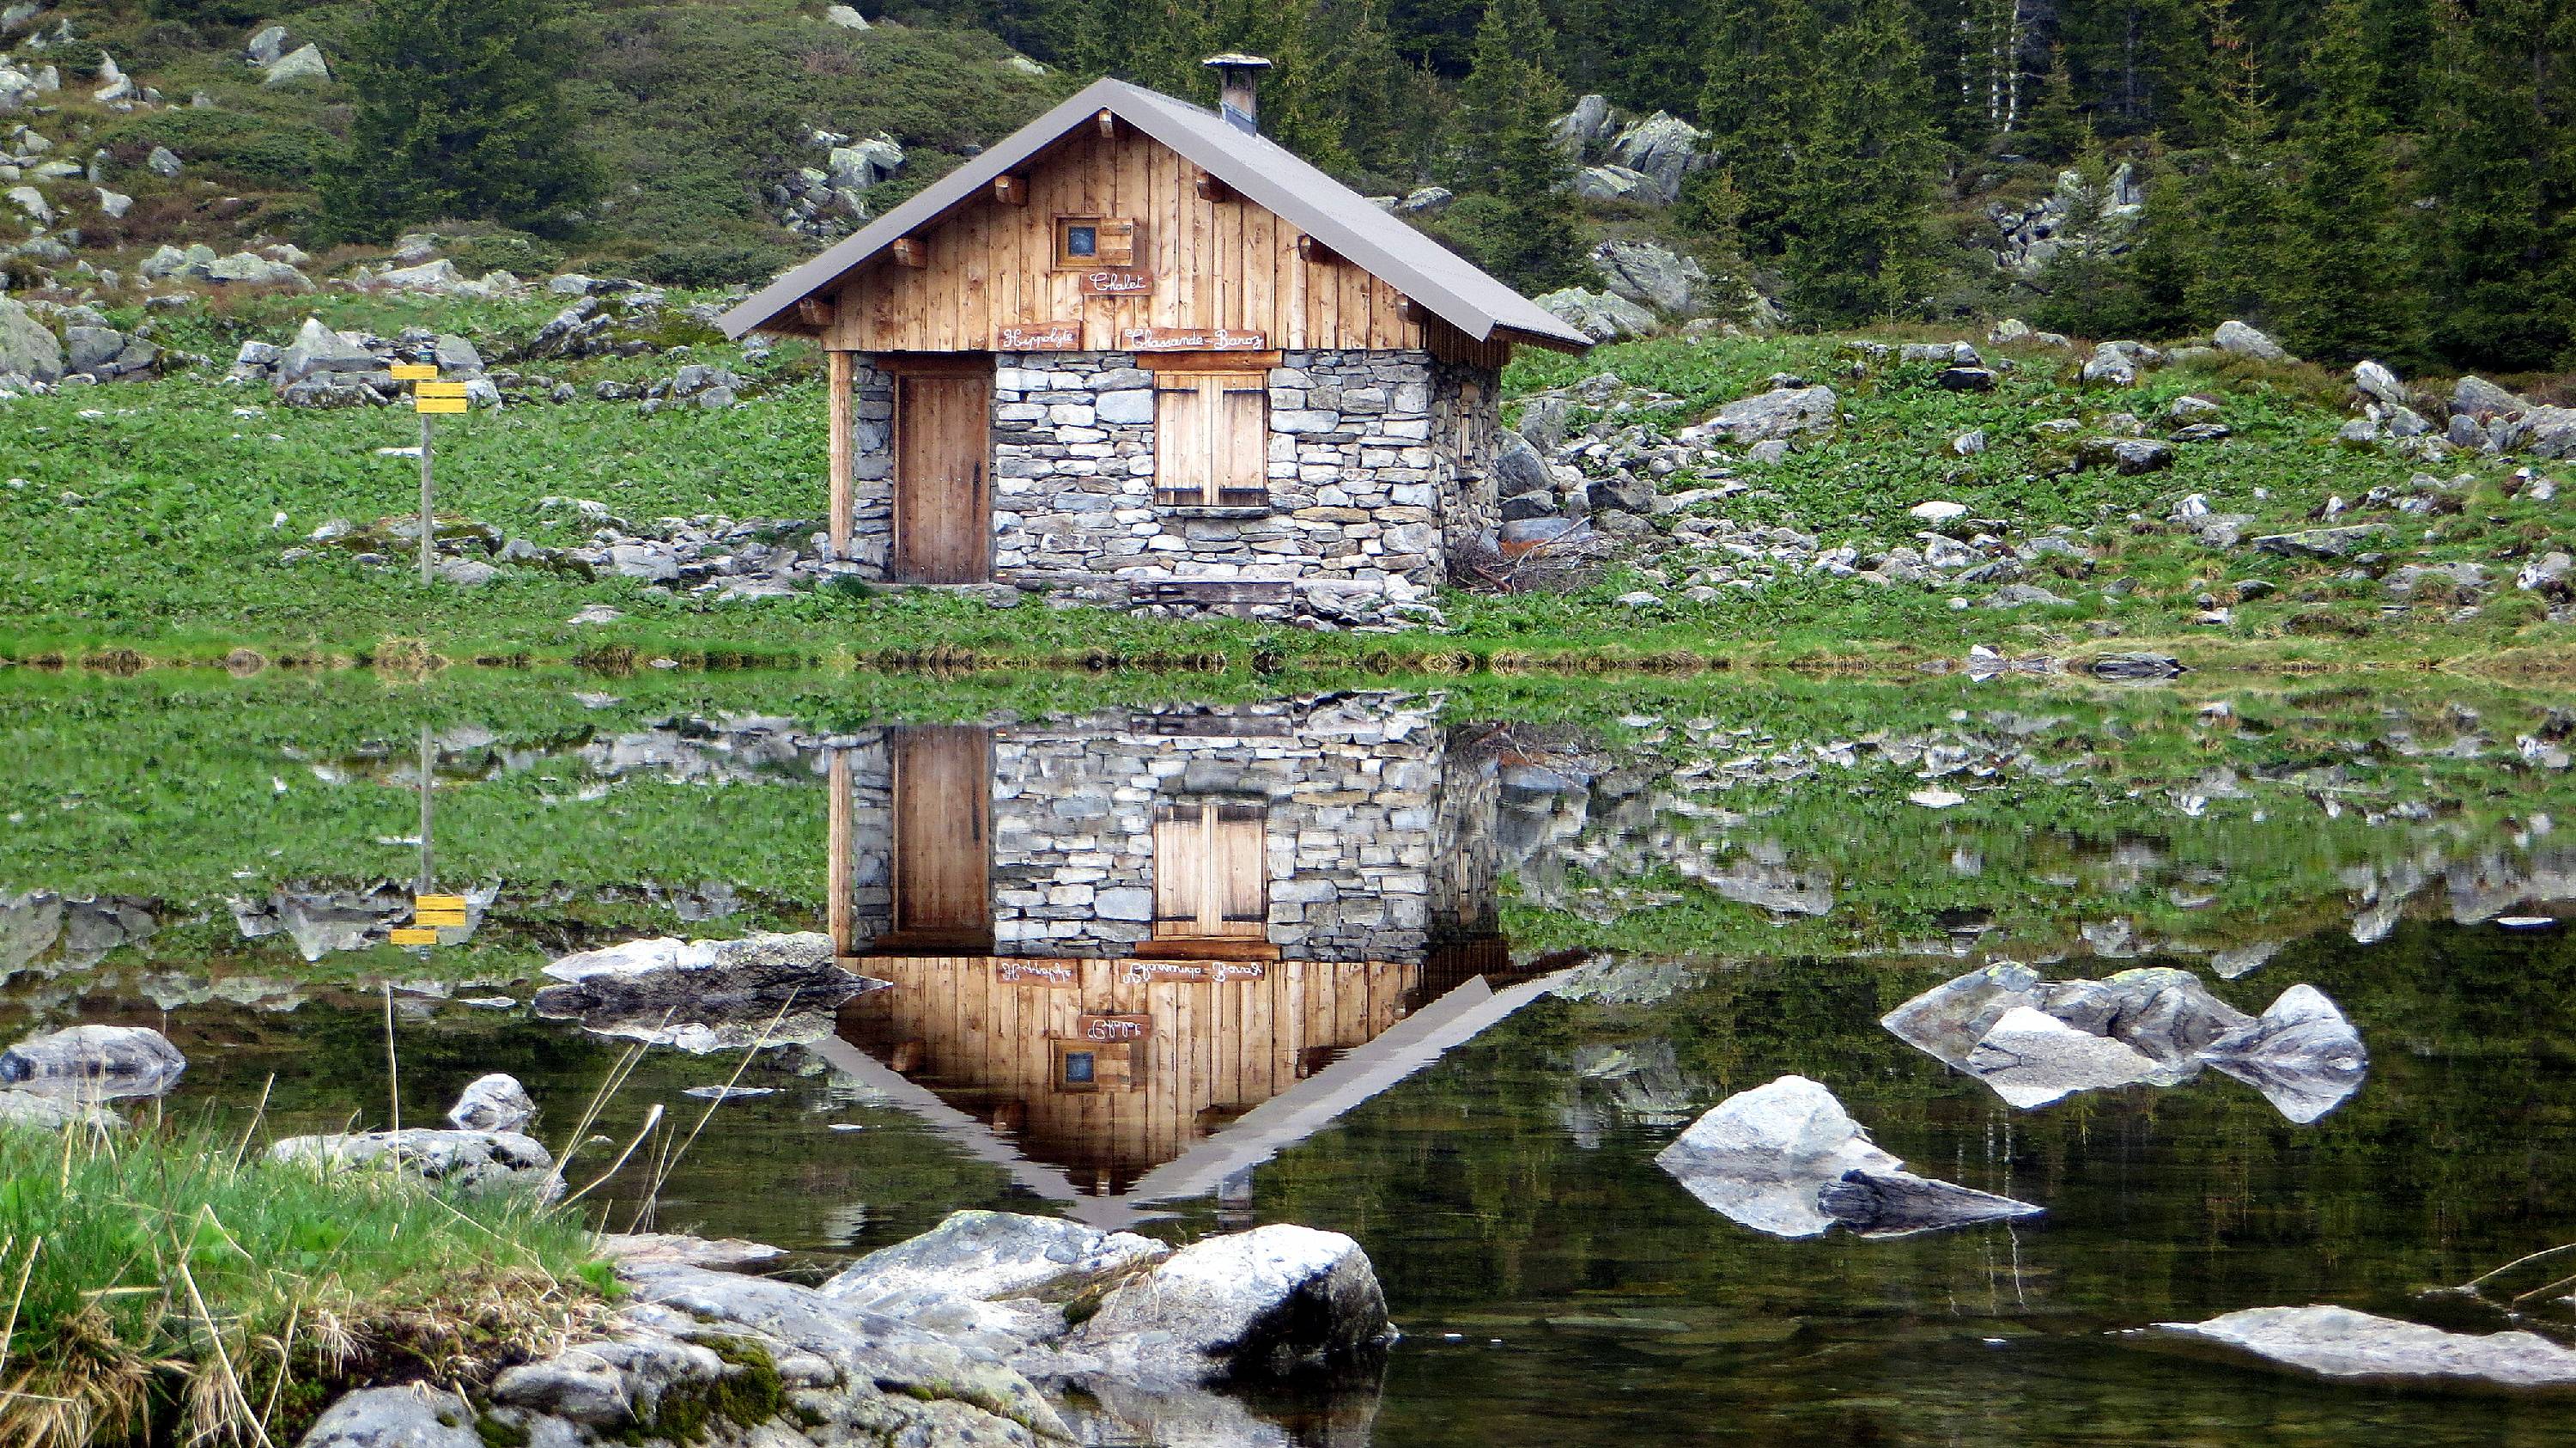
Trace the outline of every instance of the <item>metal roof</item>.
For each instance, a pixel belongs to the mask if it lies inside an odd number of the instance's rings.
[[[783,275],[723,316],[718,325],[733,339],[773,324],[800,300],[834,288],[898,239],[925,230],[1104,109],[1187,159],[1237,193],[1286,220],[1348,261],[1375,275],[1473,340],[1484,341],[1499,331],[1578,350],[1590,347],[1592,339],[1265,136],[1243,130],[1204,108],[1114,79],[1097,81],[849,237]]]

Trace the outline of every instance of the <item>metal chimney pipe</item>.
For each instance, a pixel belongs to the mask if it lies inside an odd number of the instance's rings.
[[[1218,72],[1220,79],[1220,114],[1228,122],[1246,131],[1258,133],[1257,85],[1260,73],[1273,65],[1267,58],[1241,53],[1224,53],[1206,59],[1202,65]]]

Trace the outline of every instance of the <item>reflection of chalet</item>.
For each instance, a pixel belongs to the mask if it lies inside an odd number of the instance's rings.
[[[1105,1198],[1094,1214],[1124,1215],[1124,1202],[1204,1194],[1532,998],[1528,985],[1495,992],[1511,966],[1494,924],[1491,763],[1458,751],[1430,714],[1387,699],[1352,699],[1302,706],[1135,716],[1027,728],[896,728],[842,751],[834,760],[834,936],[855,969],[893,983],[843,1009],[836,1063],[947,1123],[1043,1196]]]

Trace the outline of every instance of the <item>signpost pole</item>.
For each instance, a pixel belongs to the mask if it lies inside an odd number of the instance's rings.
[[[434,544],[432,460],[432,425],[430,413],[419,413],[420,429],[420,515],[419,568],[421,582],[425,585],[431,582]]]

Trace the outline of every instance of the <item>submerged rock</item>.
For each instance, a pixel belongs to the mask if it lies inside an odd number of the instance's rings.
[[[73,1094],[94,1100],[160,1095],[173,1087],[187,1067],[186,1058],[159,1032],[142,1026],[82,1025],[30,1037],[0,1052],[0,1080],[31,1092]]]
[[[1657,1156],[1655,1161],[1704,1204],[1742,1225],[1776,1236],[1795,1239],[1821,1236],[1838,1222],[1871,1237],[1892,1236],[2037,1214],[2037,1206],[1906,1173],[1902,1161],[1874,1145],[1826,1087],[1792,1074],[1737,1094],[1711,1109]]]
[[[2259,1019],[2210,1044],[2201,1055],[2213,1068],[2256,1087],[2286,1118],[2301,1125],[2313,1122],[2358,1092],[2367,1074],[2368,1056],[2358,1032],[2329,998],[2311,985],[2300,983],[2283,992]]]
[[[2159,1323],[2159,1330],[2241,1349],[2269,1360],[2331,1377],[2465,1379],[2512,1387],[2576,1385],[2576,1352],[2530,1332],[2513,1331],[2482,1335],[2457,1333],[2335,1306],[2248,1308],[2199,1323]]]

